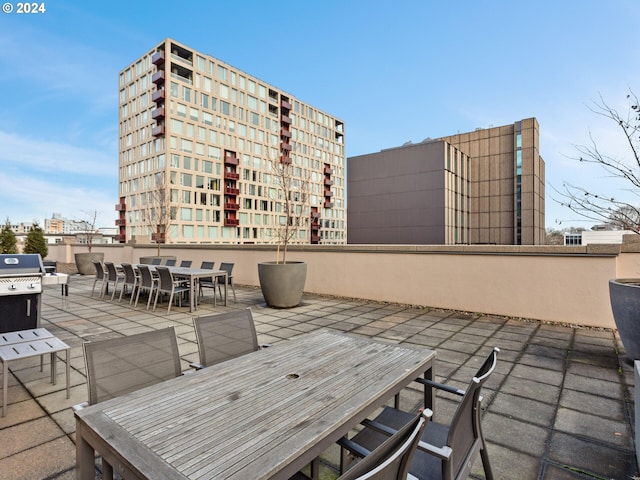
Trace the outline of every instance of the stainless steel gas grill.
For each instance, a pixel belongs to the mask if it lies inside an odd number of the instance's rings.
[[[45,272],[40,254],[0,254],[0,333],[31,329],[40,328],[40,316],[42,288],[42,279]]]

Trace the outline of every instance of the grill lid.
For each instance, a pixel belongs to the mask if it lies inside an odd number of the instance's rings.
[[[40,254],[0,254],[0,276],[7,276],[21,274],[42,274],[45,272]]]

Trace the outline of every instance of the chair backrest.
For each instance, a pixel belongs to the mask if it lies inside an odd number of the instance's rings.
[[[156,269],[158,275],[159,283],[158,287],[160,291],[171,292],[173,288],[173,277],[168,267],[161,266],[157,266]]]
[[[234,263],[228,263],[222,262],[220,265],[220,270],[223,270],[227,272],[227,283],[231,283],[233,267],[234,267]]]
[[[160,265],[161,261],[161,259],[159,258],[153,258],[151,262],[151,265]]]
[[[180,267],[186,268],[190,268],[192,264],[192,261],[190,260],[182,260],[180,264]]]
[[[136,283],[136,277],[135,272],[131,264],[125,263],[123,263],[122,266],[125,276],[125,283],[128,284],[132,284]]]
[[[140,273],[141,278],[140,282],[140,286],[149,288],[153,286],[154,282],[153,281],[153,276],[149,267],[141,264],[137,266]]]
[[[175,266],[176,264],[176,260],[174,259],[167,259],[165,265],[168,266]]]
[[[200,268],[203,269],[213,269],[215,264],[215,262],[203,261]]]
[[[108,279],[110,281],[116,281],[118,277],[117,272],[115,266],[112,262],[104,262],[105,268],[106,266]]]
[[[251,310],[247,309],[233,311],[220,314],[197,317],[193,319],[198,345],[200,360],[200,364],[206,367],[259,349],[256,331]]]
[[[406,480],[410,463],[428,421],[432,414],[430,410],[426,409],[385,441],[355,465],[347,470],[338,480]]]
[[[94,264],[96,271],[96,279],[104,279],[104,271],[102,263],[98,261],[93,261],[92,263]]]
[[[181,366],[175,330],[172,326],[163,329],[122,337],[86,342],[83,346],[90,405],[113,398],[181,375]]]
[[[447,445],[452,448],[452,471],[457,474],[465,465],[466,457],[479,439],[480,408],[482,387],[496,367],[498,348],[494,348],[472,379],[450,422]]]

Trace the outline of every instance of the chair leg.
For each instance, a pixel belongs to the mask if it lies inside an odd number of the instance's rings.
[[[488,454],[486,449],[486,445],[483,438],[480,453],[486,480],[494,480],[492,471],[489,460]]]

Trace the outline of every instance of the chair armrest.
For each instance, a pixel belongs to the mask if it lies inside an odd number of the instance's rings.
[[[452,450],[449,446],[437,447],[424,441],[420,441],[418,445],[418,449],[444,460],[449,461],[452,454]]]
[[[397,430],[375,421],[373,420],[365,419],[360,423],[364,426],[384,435],[391,436],[395,434]]]
[[[464,390],[437,382],[423,378],[417,378],[415,381],[422,384],[448,392],[454,394],[461,396],[465,396],[465,390]]]
[[[89,403],[87,402],[82,402],[82,403],[72,406],[73,411],[76,412],[81,410],[89,406]]]
[[[362,446],[356,443],[345,437],[341,437],[337,442],[340,446],[346,449],[353,454],[363,458],[370,454],[371,452]]]

